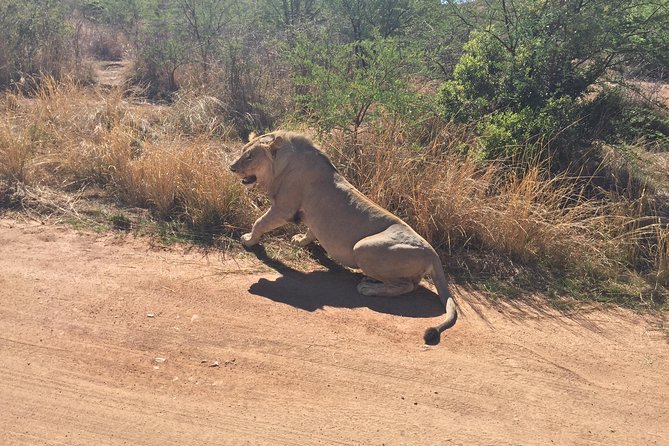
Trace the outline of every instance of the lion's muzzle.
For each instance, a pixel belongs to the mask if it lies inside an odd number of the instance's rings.
[[[242,177],[241,181],[243,185],[248,186],[250,186],[257,182],[257,177],[258,176],[254,175],[242,176],[245,174],[238,171],[237,163],[234,163],[229,167],[231,172],[236,174],[241,177]]]
[[[257,177],[254,175],[244,177],[241,181],[242,183],[243,184],[247,186],[254,184],[257,180]]]

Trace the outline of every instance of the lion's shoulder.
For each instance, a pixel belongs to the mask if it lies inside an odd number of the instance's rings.
[[[310,138],[303,134],[292,132],[281,131],[274,134],[280,136],[283,140],[284,147],[290,151],[295,156],[292,156],[294,162],[301,164],[301,168],[306,169],[313,168],[324,167],[328,170],[336,171],[337,169],[324,151]]]

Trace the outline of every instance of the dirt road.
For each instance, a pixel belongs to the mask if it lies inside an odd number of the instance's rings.
[[[153,247],[148,240],[118,235],[81,234],[70,228],[0,218],[0,445],[143,445],[268,444],[291,445],[338,444],[383,445],[571,444],[669,445],[669,351],[665,329],[659,321],[626,311],[581,311],[566,317],[541,306],[511,302],[494,309],[481,296],[454,288],[462,313],[457,325],[446,333],[438,347],[421,346],[422,330],[442,319],[436,297],[426,290],[407,298],[363,298],[355,293],[356,278],[352,273],[320,271],[304,274],[284,267],[279,274],[257,260],[227,258],[223,255]]]

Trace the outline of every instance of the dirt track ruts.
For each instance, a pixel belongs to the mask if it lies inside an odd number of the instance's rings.
[[[150,245],[149,240],[111,234],[79,233],[70,228],[3,218],[0,222],[0,445],[53,445],[350,444],[373,445],[576,444],[669,445],[669,354],[666,331],[659,319],[622,310],[583,310],[564,316],[538,303],[509,301],[493,308],[482,296],[453,287],[461,312],[457,325],[446,333],[438,347],[421,346],[422,331],[443,318],[436,297],[426,290],[405,298],[367,298],[355,294],[355,274],[320,270],[307,274],[283,268],[279,274],[258,261]]]

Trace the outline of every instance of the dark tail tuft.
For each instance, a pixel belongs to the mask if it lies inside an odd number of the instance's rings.
[[[440,331],[435,327],[430,327],[425,331],[424,336],[424,340],[425,344],[430,345],[437,345],[440,341]]]

